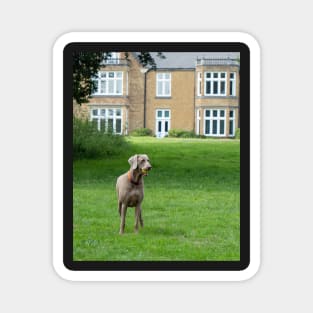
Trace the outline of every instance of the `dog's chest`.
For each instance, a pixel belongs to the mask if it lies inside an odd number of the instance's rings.
[[[127,198],[127,205],[131,207],[136,206],[137,204],[142,202],[143,198],[143,190],[140,188],[136,187],[129,190]]]

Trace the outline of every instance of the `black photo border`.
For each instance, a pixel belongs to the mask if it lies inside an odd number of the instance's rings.
[[[241,271],[246,269],[250,263],[250,146],[250,49],[245,43],[239,42],[178,42],[172,43],[164,42],[73,42],[66,45],[63,51],[63,262],[65,267],[72,271]],[[73,261],[73,163],[72,152],[73,132],[72,67],[72,53],[79,51],[123,51],[136,52],[140,51],[155,52],[240,52],[240,126],[241,130],[240,147],[240,261],[234,261]]]

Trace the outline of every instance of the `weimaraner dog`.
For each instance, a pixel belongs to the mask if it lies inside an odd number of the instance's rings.
[[[143,200],[144,196],[144,185],[143,176],[147,176],[149,171],[152,169],[148,156],[144,154],[138,154],[130,157],[128,161],[131,166],[129,171],[125,173],[118,177],[116,185],[117,194],[118,202],[118,210],[121,218],[120,229],[119,233],[124,234],[126,212],[128,207],[135,207],[135,232],[138,233],[138,227],[139,221],[142,228],[143,226],[142,212],[141,204]]]

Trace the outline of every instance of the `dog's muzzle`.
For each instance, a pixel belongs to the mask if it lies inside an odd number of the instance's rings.
[[[142,168],[141,171],[144,176],[147,176],[149,171],[153,168],[151,167],[147,167],[149,168]]]

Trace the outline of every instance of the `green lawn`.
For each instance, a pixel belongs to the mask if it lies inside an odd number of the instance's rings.
[[[192,139],[159,139],[147,137],[134,137],[128,139],[131,143],[130,148],[117,158],[97,160],[80,160],[74,162],[74,260],[93,261],[98,260],[239,260],[240,254],[240,171],[239,163],[240,153],[240,140]],[[149,155],[153,168],[145,180],[145,198],[142,205],[145,228],[140,228],[138,234],[134,234],[134,208],[128,208],[124,236],[119,236],[119,218],[115,188],[116,178],[129,169],[128,158],[135,153],[144,153]]]

